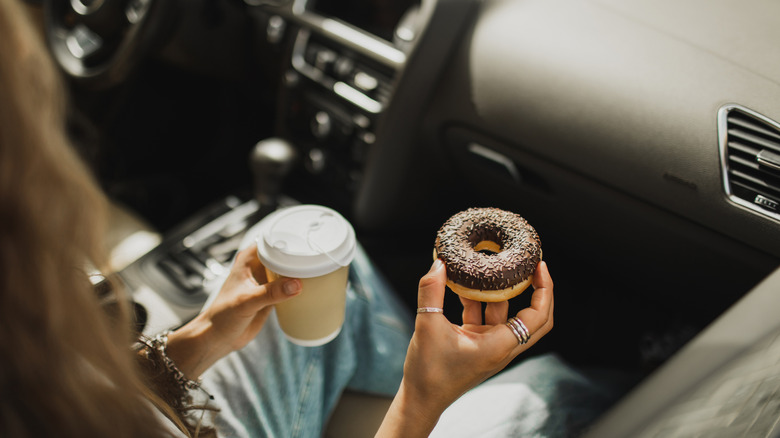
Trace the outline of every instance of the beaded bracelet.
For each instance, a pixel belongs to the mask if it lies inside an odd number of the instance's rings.
[[[172,333],[172,330],[167,330],[153,337],[148,345],[151,348],[157,350],[162,358],[167,369],[172,373],[175,380],[183,389],[188,390],[200,389],[201,387],[200,380],[196,381],[187,378],[182,371],[178,369],[172,359],[167,354],[168,335]]]

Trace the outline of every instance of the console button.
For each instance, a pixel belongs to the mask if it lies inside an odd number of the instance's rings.
[[[377,78],[367,73],[362,71],[358,71],[355,75],[353,80],[356,87],[364,91],[370,92],[374,90],[378,87],[379,83]]]
[[[321,174],[325,171],[326,165],[326,158],[325,154],[321,149],[317,148],[312,148],[309,152],[306,157],[304,165],[310,173],[315,174]]]
[[[322,48],[316,53],[316,57],[314,62],[314,66],[318,69],[326,73],[336,60],[337,58],[336,53],[328,49]]]
[[[339,79],[343,79],[349,77],[353,71],[355,67],[354,61],[350,58],[346,56],[341,56],[335,61],[333,69],[334,73]]]
[[[318,111],[314,116],[311,121],[311,129],[312,135],[316,138],[321,140],[326,138],[330,135],[332,131],[333,125],[331,117],[327,112],[323,111]]]
[[[266,37],[268,42],[275,45],[280,43],[282,40],[287,27],[287,22],[281,17],[275,15],[269,18],[266,30]]]

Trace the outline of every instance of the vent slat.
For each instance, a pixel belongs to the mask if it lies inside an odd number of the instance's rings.
[[[764,124],[756,122],[752,120],[748,120],[740,117],[729,117],[728,123],[732,125],[736,125],[741,127],[776,139],[780,142],[780,133],[766,128],[765,129]]]
[[[766,171],[756,162],[732,155],[729,158],[730,170],[732,173],[739,172],[757,181],[761,181],[762,184],[771,187],[775,187],[780,191],[780,176],[776,173]]]
[[[738,142],[734,141],[729,141],[727,146],[731,149],[734,149],[740,152],[751,155],[755,158],[760,151],[760,149]]]
[[[775,199],[780,199],[780,191],[775,188],[764,185],[757,185],[750,182],[746,180],[734,179],[731,183],[739,186],[750,191]]]
[[[729,155],[729,161],[754,170],[758,172],[760,171],[759,165],[757,161],[752,161],[733,155]]]
[[[768,185],[761,179],[753,176],[744,172],[742,172],[737,170],[733,170],[729,173],[732,175],[738,177],[751,183],[757,185],[761,187],[768,187]]]
[[[747,162],[743,160],[729,160],[733,164],[729,170],[729,175],[749,181],[758,186],[776,190],[780,193],[780,177],[770,174],[758,169],[758,166],[754,166],[753,163]]]
[[[749,142],[762,147],[768,148],[780,154],[780,143],[771,141],[764,138],[739,129],[729,129],[728,132],[729,136],[738,138],[744,141]]]

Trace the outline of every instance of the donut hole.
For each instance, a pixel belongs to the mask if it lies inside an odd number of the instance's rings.
[[[491,241],[487,240],[483,240],[475,245],[474,250],[481,253],[489,255],[494,255],[501,252],[501,247],[498,243]]]

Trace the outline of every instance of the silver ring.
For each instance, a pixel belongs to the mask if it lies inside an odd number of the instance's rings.
[[[443,308],[431,307],[420,307],[418,308],[417,309],[417,314],[426,313],[443,313]]]
[[[514,317],[510,319],[514,322],[512,323],[517,326],[520,330],[523,336],[523,339],[522,344],[523,344],[527,343],[530,339],[530,333],[526,326],[524,324],[519,318],[515,317]]]
[[[506,325],[510,329],[517,339],[518,344],[522,345],[527,343],[530,339],[530,332],[520,319],[516,317],[512,317],[507,320]]]
[[[508,321],[507,321],[506,325],[517,339],[518,344],[522,344],[522,336],[512,324]]]
[[[526,343],[530,338],[530,332],[524,324],[519,318],[515,316],[512,319],[516,325],[520,328],[524,335],[525,341]]]

